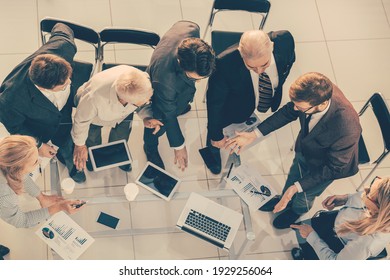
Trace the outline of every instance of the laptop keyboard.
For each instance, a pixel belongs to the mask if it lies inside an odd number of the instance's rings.
[[[219,222],[194,210],[191,209],[189,213],[185,222],[185,224],[186,224],[215,238],[222,241],[225,241],[230,231],[231,227],[225,224]]]

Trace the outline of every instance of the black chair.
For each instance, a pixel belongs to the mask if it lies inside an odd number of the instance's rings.
[[[371,160],[365,141],[362,135],[359,140],[359,164],[364,164],[373,165],[373,167],[367,176],[363,180],[357,189],[360,190],[376,169],[389,153],[390,149],[390,117],[389,108],[386,102],[380,93],[374,93],[365,104],[359,113],[359,117],[362,117],[369,107],[373,112],[380,129],[381,135],[378,135],[377,138],[379,142],[374,144],[383,146],[383,151],[375,160]],[[370,137],[374,137],[371,134]]]
[[[153,32],[143,30],[112,27],[108,27],[103,29],[100,33],[101,43],[101,61],[103,61],[102,68],[104,70],[121,64],[125,64],[130,65],[139,69],[145,71],[148,66],[143,64],[121,63],[110,63],[104,62],[104,50],[106,45],[111,44],[129,44],[138,45],[149,47],[153,49],[159,43],[160,39],[159,35]],[[115,50],[118,52],[118,49]]]
[[[47,17],[41,20],[40,25],[42,44],[46,43],[48,37],[50,37],[50,33],[55,24],[62,23],[70,27],[73,31],[76,44],[77,45],[77,40],[83,41],[93,47],[94,53],[94,62],[92,63],[78,60],[74,60],[72,80],[72,84],[76,89],[89,79],[95,72],[99,66],[100,50],[100,38],[98,33],[94,30],[90,28],[76,23],[61,19]]]
[[[213,5],[208,23],[204,34],[203,39],[205,39],[209,27],[211,31],[211,43],[216,55],[220,54],[223,51],[228,47],[238,42],[239,42],[242,32],[235,32],[212,30],[214,20],[217,13],[224,11],[246,11],[252,13],[256,13],[261,15],[262,19],[259,25],[259,29],[263,29],[265,23],[267,19],[271,5],[270,1],[264,0],[215,0]]]

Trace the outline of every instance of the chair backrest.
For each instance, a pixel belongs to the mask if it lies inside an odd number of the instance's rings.
[[[100,33],[101,43],[101,60],[104,61],[104,49],[107,44],[129,44],[145,46],[153,48],[158,44],[160,40],[160,36],[153,32],[144,30],[136,29],[123,28],[113,27],[108,27],[103,29]],[[104,70],[120,64],[126,64],[124,63],[109,63],[103,62],[102,68]],[[125,63],[145,71],[148,65],[143,65],[135,64],[129,63],[131,64]]]
[[[368,108],[372,108],[372,112],[373,112],[381,133],[376,137],[370,134],[370,138],[382,139],[382,144],[383,150],[379,156],[374,158],[375,159],[370,159],[369,150],[366,145],[362,135],[359,140],[359,163],[362,164],[367,163],[371,163],[375,165],[364,179],[360,185],[356,190],[360,190],[371,175],[382,161],[390,152],[390,113],[389,108],[386,102],[380,93],[374,93],[364,105],[359,113],[359,117],[362,117]],[[380,143],[375,142],[375,146],[378,147]],[[373,126],[372,122],[369,123]],[[363,126],[363,131],[365,129]]]
[[[213,5],[207,26],[204,33],[203,39],[205,39],[209,28],[211,29],[211,43],[214,50],[217,55],[233,44],[237,43],[240,39],[242,32],[221,31],[217,30],[213,30],[213,25],[216,14],[220,12],[227,11],[247,11],[247,12],[260,14],[262,18],[259,24],[259,29],[263,29],[265,23],[267,19],[271,5],[269,1],[265,0],[215,0]]]

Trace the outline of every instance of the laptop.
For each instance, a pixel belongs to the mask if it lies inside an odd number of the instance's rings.
[[[177,227],[184,231],[204,240],[218,247],[228,251],[233,243],[233,242],[243,218],[243,215],[217,203],[196,193],[191,193],[177,223]]]
[[[128,146],[126,140],[120,140],[111,142],[104,144],[93,146],[88,148],[89,153],[92,166],[93,166],[94,171],[99,171],[111,168],[128,164],[131,164],[132,160]]]

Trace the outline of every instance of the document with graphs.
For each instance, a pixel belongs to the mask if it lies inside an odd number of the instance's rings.
[[[234,190],[247,204],[250,209],[256,210],[261,207],[277,194],[270,184],[259,174],[259,171],[254,169],[247,165],[243,164],[236,168],[233,167],[228,177],[225,177],[227,184],[231,186]]]
[[[65,213],[61,211],[51,217],[46,223],[39,227],[36,233],[41,239],[61,257],[66,260],[76,260],[81,254],[85,252],[90,245],[94,242],[94,239]]]

